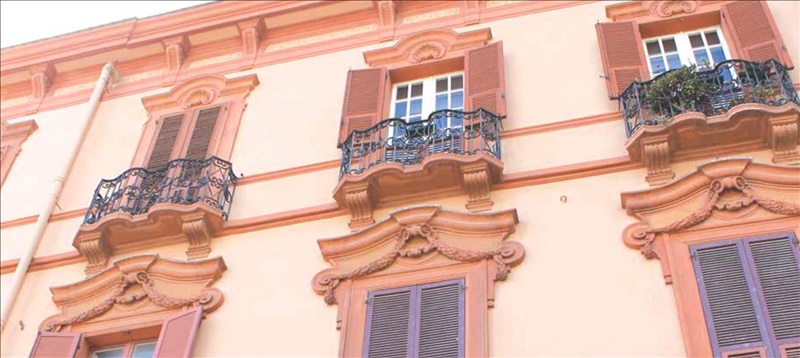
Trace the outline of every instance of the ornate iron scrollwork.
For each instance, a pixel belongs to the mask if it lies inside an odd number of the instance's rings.
[[[186,205],[202,202],[221,211],[223,220],[227,220],[236,186],[236,177],[229,162],[213,156],[207,159],[178,159],[168,162],[166,166],[160,169],[150,170],[143,168],[132,168],[113,179],[103,179],[96,188],[92,202],[84,218],[84,224],[94,224],[107,215],[122,211],[132,215],[146,214],[154,205],[164,203]]]

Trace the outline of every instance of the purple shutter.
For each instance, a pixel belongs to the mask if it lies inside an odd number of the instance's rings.
[[[420,300],[419,329],[416,335],[416,347],[414,347],[414,357],[464,357],[464,285],[462,280],[419,286]]]
[[[410,335],[416,318],[411,307],[412,303],[413,287],[402,288],[371,292],[368,297],[367,319],[363,357],[407,357],[409,350]]]
[[[720,356],[724,353],[735,351],[745,354],[741,349],[750,348],[756,349],[765,346],[764,339],[767,335],[765,331],[755,292],[748,265],[743,262],[744,250],[740,243],[728,241],[709,245],[700,245],[691,248],[694,265],[702,300],[713,351],[715,356]]]
[[[774,235],[747,240],[747,247],[757,279],[757,284],[762,304],[762,309],[767,312],[765,316],[773,345],[773,352],[779,352],[786,348],[785,346],[800,343],[800,259],[798,259],[797,241],[793,234],[778,236]]]

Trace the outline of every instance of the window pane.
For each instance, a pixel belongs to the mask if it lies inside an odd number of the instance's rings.
[[[422,119],[422,117],[420,116],[411,116],[413,117],[408,117],[410,118],[406,121],[409,123],[412,123],[421,121]]]
[[[694,34],[689,36],[690,41],[692,48],[700,48],[704,47],[704,43],[702,38],[700,34]]]
[[[711,55],[714,62],[715,63],[719,63],[726,60],[722,47],[716,47],[710,49]]]
[[[398,118],[401,118],[406,116],[406,102],[395,103],[395,112],[394,116]]]
[[[463,117],[460,115],[456,115],[458,116],[453,116],[451,120],[451,128],[456,128],[460,129],[463,125]]]
[[[414,84],[412,84],[411,91],[411,97],[417,97],[422,96],[423,83],[416,83]]]
[[[660,54],[660,47],[658,43],[658,41],[652,41],[647,43],[647,47],[648,53],[649,55],[653,55]]]
[[[132,356],[132,358],[151,358],[153,357],[156,344],[155,342],[145,343],[137,344],[134,349]]]
[[[676,69],[680,67],[681,67],[681,63],[679,55],[675,54],[671,55],[667,55],[667,62],[669,70]]]
[[[451,90],[455,90],[462,89],[463,87],[463,76],[461,75],[456,75],[458,76],[453,76],[451,79]]]
[[[399,86],[397,90],[397,98],[395,99],[399,100],[406,99],[408,96],[408,85],[402,85],[404,86]]]
[[[709,46],[720,44],[720,40],[718,36],[717,31],[710,31],[705,33],[706,39]]]
[[[419,114],[421,113],[422,103],[422,99],[415,99],[411,101],[411,105],[410,107],[409,114],[414,115]]]
[[[455,92],[451,94],[451,108],[454,109],[459,109],[463,108],[463,91],[458,91],[460,92]]]
[[[662,59],[659,57],[655,58],[651,58],[650,61],[653,74],[654,73],[660,73],[665,71],[664,63]]]
[[[710,59],[709,59],[705,49],[697,49],[699,50],[694,50],[694,54],[696,62],[699,68],[700,67],[708,67],[712,64],[711,63]]]
[[[439,110],[448,109],[448,107],[447,94],[440,94],[436,96],[436,108],[434,109]]]
[[[120,348],[116,348],[110,349],[97,351],[93,353],[92,358],[122,358],[123,356],[124,351],[124,347],[118,347]]]
[[[437,93],[446,92],[448,89],[448,79],[446,78],[440,78],[436,80],[436,91]]]
[[[677,47],[674,38],[668,38],[670,39],[666,39],[662,40],[665,54],[666,53],[675,52],[677,51]]]

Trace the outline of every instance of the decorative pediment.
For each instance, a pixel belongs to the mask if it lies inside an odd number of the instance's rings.
[[[365,62],[372,67],[381,66],[398,67],[423,63],[428,61],[452,58],[462,56],[465,50],[486,45],[492,37],[490,28],[486,28],[463,33],[459,33],[449,29],[436,29],[419,32],[404,38],[391,47],[369,51],[364,53]]]
[[[631,215],[641,220],[625,228],[623,240],[627,246],[640,250],[647,259],[660,258],[665,268],[665,277],[670,263],[664,261],[665,253],[664,237],[692,231],[715,229],[761,222],[790,217],[800,217],[800,168],[777,166],[755,163],[750,159],[725,159],[701,165],[696,171],[674,182],[660,188],[621,194],[622,206]]]
[[[219,98],[237,94],[242,98],[246,98],[249,93],[259,82],[257,76],[253,74],[230,79],[220,75],[209,75],[196,77],[178,84],[168,92],[143,98],[142,101],[148,112],[152,112],[168,108],[174,108],[177,110],[186,110],[197,107],[211,104]]]
[[[326,303],[333,304],[341,301],[343,294],[339,289],[342,282],[366,277],[444,267],[455,264],[486,260],[489,265],[491,278],[487,284],[493,286],[492,281],[505,281],[511,267],[520,263],[524,257],[524,248],[520,243],[506,240],[518,222],[516,210],[479,214],[462,213],[443,210],[437,206],[423,206],[398,211],[391,214],[389,218],[362,231],[338,238],[318,240],[322,255],[333,267],[318,273],[313,280],[313,288],[319,294],[324,296]]]
[[[222,304],[224,298],[222,292],[216,288],[211,287],[221,276],[226,269],[225,261],[220,257],[199,261],[184,262],[161,258],[157,254],[133,256],[117,261],[109,268],[82,281],[63,286],[52,287],[53,301],[60,309],[61,313],[50,317],[41,324],[40,330],[49,332],[70,331],[110,331],[127,327],[141,326],[155,323],[160,324],[164,319],[185,308],[202,306],[204,313],[212,312]]]
[[[650,21],[673,17],[674,16],[683,16],[713,10],[719,10],[719,5],[724,1],[714,0],[639,0],[610,5],[606,7],[606,13],[607,17],[616,21],[628,20],[632,18],[638,18],[651,17]]]
[[[0,121],[0,184],[1,186],[12,165],[17,155],[20,153],[22,144],[38,127],[34,120],[27,120],[12,124],[8,124],[4,121]]]

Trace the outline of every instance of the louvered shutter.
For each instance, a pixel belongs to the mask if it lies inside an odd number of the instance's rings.
[[[73,358],[78,349],[81,339],[81,333],[61,333],[39,332],[35,341],[29,357],[32,358]]]
[[[205,159],[208,154],[209,148],[218,119],[223,110],[223,106],[217,106],[200,110],[192,132],[185,157],[188,159]]]
[[[353,130],[365,130],[380,121],[382,116],[387,75],[387,68],[370,68],[372,69],[349,70],[346,85],[343,109],[337,146],[340,146]]]
[[[439,284],[429,287],[423,286],[420,290],[420,320],[417,339],[418,353],[412,356],[425,357],[464,357],[463,339],[464,335],[464,298],[461,282],[451,282],[443,285]]]
[[[179,134],[184,117],[183,113],[163,118],[153,147],[151,150],[149,158],[147,162],[146,168],[151,170],[164,168],[170,160]]]
[[[749,242],[749,250],[754,265],[760,291],[764,301],[763,306],[767,313],[771,334],[782,352],[784,345],[793,345],[800,344],[800,267],[794,236],[780,238]]]
[[[202,319],[202,306],[198,306],[180,313],[165,320],[161,330],[159,338],[155,348],[153,358],[168,358],[191,357],[191,354],[196,334]]]
[[[482,108],[499,115],[506,115],[504,70],[502,42],[498,42],[467,52],[465,56],[465,74],[466,100],[465,107],[469,110],[475,110]]]
[[[738,54],[744,59],[754,61],[765,61],[771,59],[775,59],[792,69],[793,65],[789,53],[783,41],[769,9],[765,1],[738,1],[722,5],[722,18],[731,35],[731,39]]]
[[[368,303],[367,322],[365,338],[364,357],[406,357],[409,351],[409,336],[413,329],[412,326],[414,319],[412,312],[412,288],[405,288],[396,290],[382,291],[369,294]]]
[[[765,346],[765,333],[759,323],[759,313],[755,303],[754,293],[750,290],[753,285],[747,273],[748,268],[742,259],[743,255],[737,243],[729,243],[718,246],[707,247],[693,250],[693,258],[713,348],[716,357],[727,352],[738,352],[735,354],[749,354]],[[742,348],[752,348],[750,352],[740,350]]]
[[[601,23],[596,25],[597,34],[609,97],[613,99],[618,98],[623,91],[636,79],[643,82],[647,77],[647,67],[642,45],[638,24],[631,21],[625,22]]]

